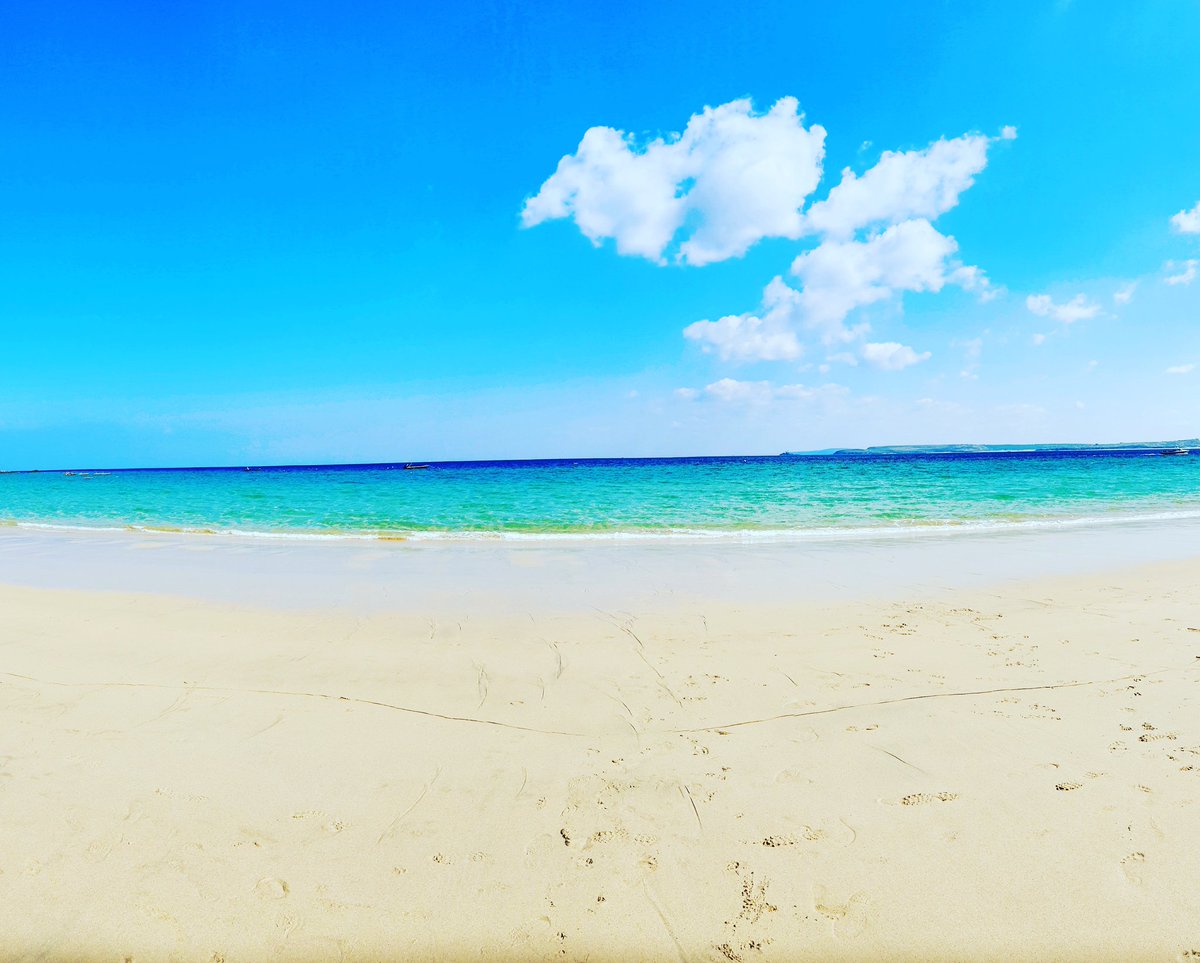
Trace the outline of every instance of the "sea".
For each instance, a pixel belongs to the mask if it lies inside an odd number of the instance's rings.
[[[395,464],[13,472],[0,473],[0,523],[8,526],[169,532],[270,538],[435,540],[440,539],[830,539],[1102,524],[1120,521],[1200,517],[1200,454],[1166,457],[1159,451],[1052,451],[863,454],[845,453],[793,456],[434,462],[421,467]]]

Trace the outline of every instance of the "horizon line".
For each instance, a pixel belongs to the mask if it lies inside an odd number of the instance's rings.
[[[332,468],[403,468],[410,466],[620,461],[664,461],[742,459],[764,459],[878,452],[883,453],[936,454],[988,454],[1070,451],[1152,451],[1182,447],[1200,447],[1200,437],[1162,441],[1108,442],[1006,443],[993,444],[966,442],[935,444],[890,444],[861,447],[847,446],[757,454],[606,456],[568,456],[488,459],[447,459],[352,462],[306,462],[279,464],[250,464],[96,467],[0,469],[0,474],[61,474],[69,472],[96,473],[170,471],[257,471]]]

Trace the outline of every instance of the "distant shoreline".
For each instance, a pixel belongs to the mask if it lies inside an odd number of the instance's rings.
[[[498,465],[510,467],[530,465],[719,461],[724,460],[769,460],[786,457],[873,455],[890,455],[1076,453],[1154,453],[1179,449],[1200,450],[1200,437],[1168,441],[1099,443],[1005,444],[997,445],[969,444],[868,446],[864,448],[845,447],[810,450],[783,451],[775,454],[681,455],[649,456],[599,456],[487,459],[416,459],[375,462],[338,462],[322,463],[148,466],[82,466],[47,468],[0,469],[0,475],[23,474],[99,474],[119,472],[162,472],[207,471],[221,472],[307,470],[402,470],[410,466],[431,467]]]
[[[914,454],[919,455],[954,454],[1019,454],[1036,453],[1043,454],[1066,453],[1155,453],[1185,449],[1200,449],[1200,437],[1170,441],[1106,443],[1005,444],[1001,445],[964,444],[875,446],[864,448],[837,448],[806,451],[785,451],[780,453],[781,457]]]

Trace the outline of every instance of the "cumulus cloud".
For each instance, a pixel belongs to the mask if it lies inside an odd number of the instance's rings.
[[[1170,271],[1178,271],[1178,273],[1168,275],[1164,279],[1168,285],[1190,285],[1197,275],[1197,266],[1200,262],[1195,259],[1189,259],[1182,262],[1169,261],[1164,265],[1164,269]]]
[[[575,153],[562,158],[554,172],[522,209],[522,222],[527,228],[552,219],[572,217],[581,232],[596,244],[608,238],[615,240],[618,252],[663,262],[666,249],[682,230],[682,237],[676,257],[685,264],[702,265],[741,255],[763,237],[799,237],[802,205],[821,180],[825,130],[817,125],[805,129],[796,98],[783,97],[765,114],[755,114],[749,99],[738,100],[694,114],[683,132],[640,145],[632,135],[607,126],[588,129]]]
[[[808,331],[827,346],[858,341],[869,331],[869,325],[848,323],[853,312],[875,303],[892,300],[907,292],[940,292],[948,283],[976,293],[984,300],[997,296],[982,269],[957,261],[958,242],[935,229],[930,220],[954,206],[986,162],[988,145],[994,140],[982,135],[967,135],[953,140],[941,140],[921,151],[886,152],[878,163],[860,176],[847,171],[825,200],[813,204],[804,218],[803,234],[821,234],[822,242],[794,259],[789,274],[799,282],[794,289],[777,277],[766,287],[759,310],[691,324],[684,330],[687,338],[703,342],[723,359],[741,362],[793,359],[803,351],[797,332]],[[871,229],[864,238],[856,235],[865,229]]]
[[[795,331],[810,330],[826,345],[845,344],[861,338],[869,328],[864,324],[849,326],[846,319],[857,309],[908,292],[938,292],[947,284],[977,288],[981,282],[978,270],[966,270],[955,258],[958,243],[937,231],[926,219],[914,219],[897,224],[865,240],[827,241],[795,258],[790,272],[801,284],[795,289],[778,276],[765,287],[760,310],[756,312],[726,316],[716,321],[697,321],[684,329],[684,335],[729,361],[790,360],[800,356],[803,349]]]
[[[1196,366],[1194,363],[1187,363],[1168,367],[1165,373],[1172,375],[1184,375],[1188,374],[1194,370]]]
[[[892,223],[916,217],[933,219],[957,205],[960,194],[974,184],[974,178],[986,165],[990,138],[976,133],[949,140],[941,139],[924,149],[902,152],[885,151],[878,162],[860,177],[848,168],[842,172],[842,181],[831,190],[825,199],[812,205],[804,219],[807,231],[841,238],[848,237],[861,228],[875,224]]]
[[[895,342],[866,343],[862,349],[862,356],[868,363],[883,370],[894,371],[900,370],[928,359],[932,355],[927,351],[919,354],[911,347]]]
[[[1026,299],[1026,307],[1032,313],[1041,317],[1047,317],[1068,325],[1080,320],[1094,318],[1099,312],[1099,306],[1089,302],[1084,294],[1080,293],[1066,303],[1057,303],[1047,294],[1030,295]]]
[[[951,278],[957,266],[950,261],[958,249],[955,240],[938,232],[926,219],[903,221],[864,241],[828,241],[798,256],[792,263],[791,272],[803,284],[795,303],[806,327],[819,331],[825,343],[853,340],[857,332],[845,326],[847,316],[857,308],[890,298],[898,292],[940,291]]]
[[[932,220],[954,207],[986,165],[990,144],[1016,138],[1016,128],[1004,127],[997,138],[975,133],[940,139],[919,150],[887,151],[861,175],[847,169],[824,198],[804,209],[821,180],[826,130],[816,124],[806,128],[795,97],[784,97],[765,113],[756,113],[749,99],[737,100],[693,114],[681,133],[645,141],[611,127],[592,127],[522,209],[522,222],[527,228],[551,219],[570,218],[595,245],[612,238],[620,254],[701,266],[741,255],[763,238],[817,238],[816,245],[793,259],[789,282],[778,276],[765,287],[759,309],[697,321],[684,328],[685,337],[726,362],[791,361],[803,355],[805,334],[827,346],[863,343],[870,326],[852,317],[859,309],[913,292],[937,292],[952,284],[988,300],[998,295],[980,268],[959,262],[957,241],[933,228]]]
[[[1171,217],[1170,222],[1176,232],[1186,234],[1200,234],[1200,200],[1191,210],[1182,210]]]
[[[1113,301],[1118,304],[1128,304],[1132,299],[1138,283],[1135,281],[1117,290],[1113,295]]]
[[[724,361],[793,360],[799,357],[803,350],[795,333],[789,326],[795,313],[798,294],[779,277],[775,277],[764,290],[762,311],[758,314],[727,315],[717,321],[701,320],[684,328],[684,337],[700,343],[704,351],[714,351]]]

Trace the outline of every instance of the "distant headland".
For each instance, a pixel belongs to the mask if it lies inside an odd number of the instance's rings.
[[[1137,451],[1154,452],[1170,451],[1176,452],[1200,450],[1200,437],[1170,441],[1105,443],[1015,444],[985,445],[973,444],[917,445],[875,446],[864,448],[835,448],[806,451],[783,451],[780,456],[852,455],[970,454],[975,453],[998,453],[1115,452]]]

